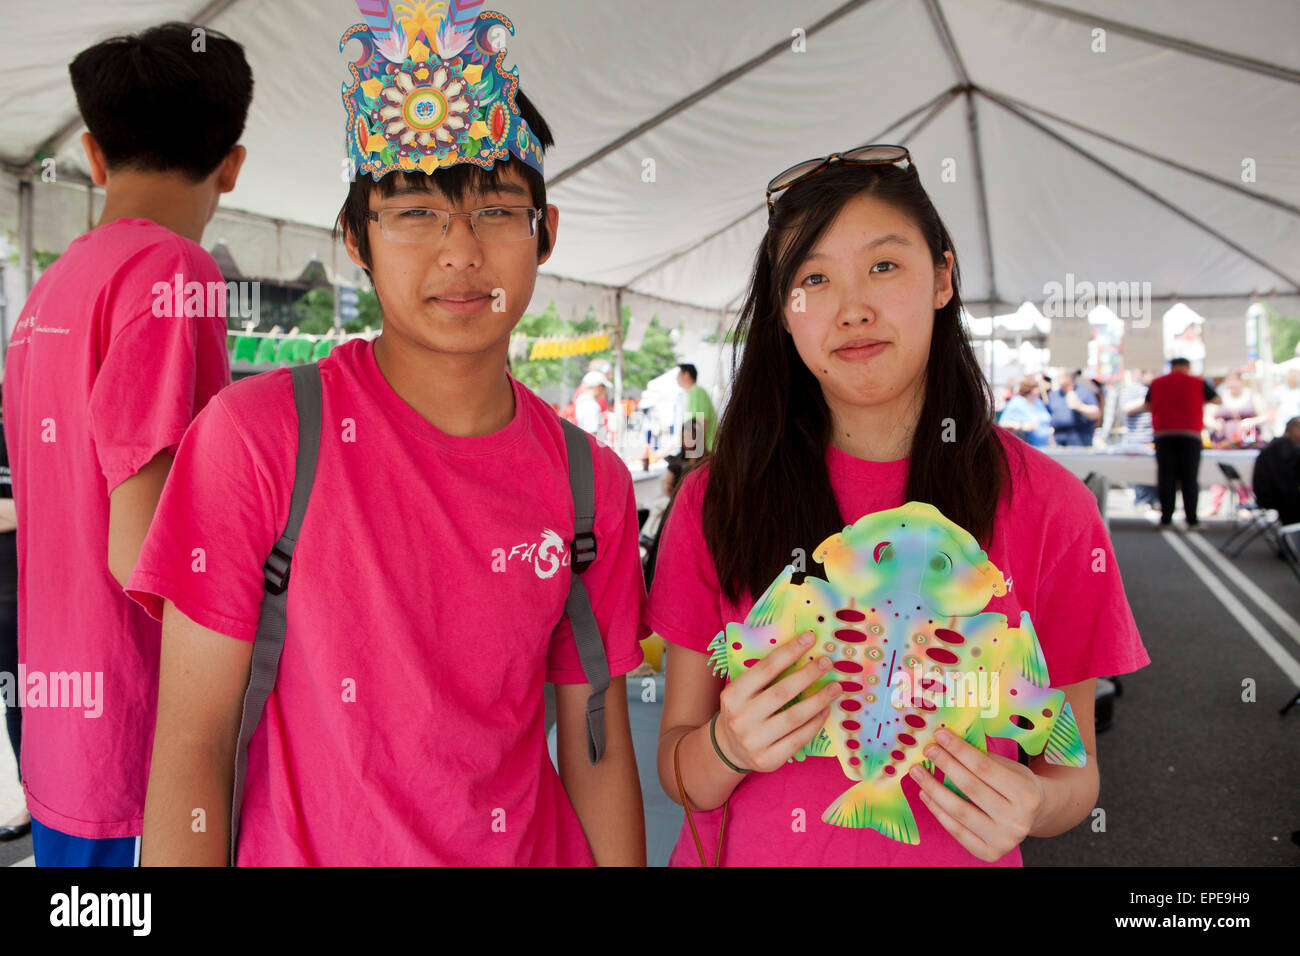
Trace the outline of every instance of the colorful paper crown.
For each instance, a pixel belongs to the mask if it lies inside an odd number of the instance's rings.
[[[393,170],[431,172],[458,163],[472,163],[486,169],[513,155],[541,174],[543,170],[542,149],[517,109],[518,69],[503,69],[507,44],[515,29],[503,14],[480,10],[484,0],[356,0],[365,22],[352,26],[340,39],[340,52],[354,36],[363,45],[362,58],[348,65],[354,81],[342,89],[348,116],[347,148],[352,168],[377,180]]]

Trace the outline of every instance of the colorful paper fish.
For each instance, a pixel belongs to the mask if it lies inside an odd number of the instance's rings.
[[[1049,763],[1082,768],[1087,760],[1075,719],[1063,692],[1050,688],[1047,667],[1028,613],[1022,612],[1018,627],[1009,626],[1005,614],[982,612],[992,597],[1006,594],[1006,580],[971,535],[929,504],[910,502],[899,508],[870,514],[821,543],[813,557],[825,568],[826,581],[810,575],[793,584],[794,566],[788,566],[752,607],[744,623],[730,623],[710,644],[715,673],[733,680],[780,645],[812,629],[816,637],[803,664],[828,656],[833,668],[796,699],[811,696],[833,679],[843,686],[820,733],[795,757],[834,756],[853,785],[827,808],[821,819],[836,826],[874,829],[897,842],[919,844],[917,825],[900,784],[914,764],[934,770],[922,751],[943,727],[986,753],[986,736],[1011,738],[1032,756],[1044,752]]]

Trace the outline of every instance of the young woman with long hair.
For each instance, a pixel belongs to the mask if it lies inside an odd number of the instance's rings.
[[[650,600],[650,624],[671,644],[657,764],[665,791],[691,811],[672,858],[674,864],[1020,864],[1019,844],[1028,836],[1053,836],[1081,822],[1093,806],[1099,785],[1093,724],[1095,679],[1148,664],[1096,501],[1076,477],[993,422],[992,398],[960,322],[959,274],[953,244],[904,149],[875,147],[800,165],[769,185],[770,219],[736,331],[742,344],[714,449],[684,480],[664,535]],[[1036,756],[1020,764],[1013,740],[989,739],[987,756],[963,740],[941,740],[926,754],[971,800],[967,802],[923,770],[901,782],[916,817],[919,845],[896,842],[874,831],[825,824],[820,816],[850,784],[835,759],[790,760],[825,723],[840,689],[837,680],[793,708],[784,706],[826,672],[830,662],[818,660],[773,683],[807,646],[791,640],[728,685],[712,675],[707,645],[728,622],[741,621],[783,568],[865,514],[898,507],[908,501],[927,502],[972,534],[1006,578],[1007,590],[985,608],[1018,622],[1022,608],[1031,614],[1054,686],[1064,691],[1078,721],[1088,760],[1085,768],[1057,767]]]

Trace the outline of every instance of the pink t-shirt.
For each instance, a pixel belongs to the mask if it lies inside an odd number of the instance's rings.
[[[224,316],[192,317],[174,317],[174,293],[159,297],[154,284],[203,283],[205,310],[207,284],[223,281],[215,261],[197,244],[145,219],[111,221],[76,239],[38,281],[25,305],[9,347],[3,391],[5,429],[14,479],[19,570],[19,654],[24,698],[22,772],[27,802],[33,816],[47,826],[81,838],[110,838],[140,835],[155,716],[160,626],[124,594],[107,567],[109,493],[163,450],[174,453],[190,421],[230,379]]]
[[[1003,613],[1015,623],[1022,609],[1029,612],[1046,658],[1053,686],[1060,687],[1095,677],[1131,672],[1149,663],[1125,595],[1117,563],[1094,497],[1078,479],[1046,455],[998,427],[1011,464],[1014,509],[1004,495],[998,506],[989,558],[1005,575],[1009,593],[988,603],[986,611]],[[918,824],[920,844],[913,846],[893,841],[873,830],[835,827],[821,821],[822,812],[851,785],[836,759],[817,757],[787,764],[775,772],[746,775],[729,800],[722,865],[985,865],[952,837],[921,802],[915,782],[905,777],[901,783]],[[707,465],[685,479],[661,541],[650,602],[650,623],[666,640],[701,653],[727,622],[744,620],[754,602],[750,595],[738,606],[724,598],[701,531],[701,504],[708,474]],[[868,513],[902,506],[909,459],[868,463],[830,446],[826,458],[835,498],[847,524]],[[693,814],[710,864],[716,845],[720,810]],[[670,865],[700,865],[695,845],[685,821]],[[989,738],[989,751],[1016,760],[1016,747],[1012,740]],[[1021,865],[1019,847],[993,865]],[[819,542],[808,542],[809,555]]]
[[[567,620],[558,628],[569,587],[568,552],[574,517],[562,427],[553,410],[513,378],[515,416],[503,430],[481,437],[452,437],[431,425],[393,391],[375,361],[373,343],[354,339],[321,361],[323,424],[317,474],[293,560],[287,607],[287,634],[276,685],[251,743],[237,863],[244,865],[592,864],[592,856],[574,810],[547,755],[543,683],[586,683]],[[195,423],[182,445],[128,591],[157,617],[165,597],[197,624],[244,641],[254,639],[263,593],[263,563],[287,521],[297,442],[291,375],[285,369],[243,380],[222,392]],[[640,664],[645,598],[631,476],[612,448],[594,442],[597,558],[583,575],[614,676]]]

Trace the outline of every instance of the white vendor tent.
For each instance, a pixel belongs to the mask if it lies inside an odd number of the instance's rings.
[[[613,323],[617,298],[633,312],[624,340],[633,346],[654,311],[669,324],[685,323],[681,352],[715,329],[742,297],[766,215],[763,186],[777,171],[806,158],[871,142],[904,142],[955,239],[971,315],[1008,314],[1067,278],[1147,283],[1160,312],[1181,299],[1209,318],[1240,315],[1261,297],[1283,311],[1300,312],[1300,5],[1294,0],[805,0],[598,0],[502,0],[495,4],[517,25],[509,60],[552,127],[558,144],[546,159],[551,201],[561,208],[559,245],[537,285],[536,309],[555,299],[565,314],[596,312]],[[244,275],[291,278],[318,259],[334,282],[365,281],[327,234],[344,196],[341,86],[348,74],[337,38],[360,18],[352,0],[56,0],[40,8],[7,1],[0,38],[5,108],[0,116],[0,225],[23,250],[60,250],[93,221],[102,198],[87,184],[77,111],[65,66],[77,51],[100,39],[175,18],[205,24],[245,44],[257,90],[243,140],[249,154],[239,184],[203,237],[209,249],[223,241]],[[54,157],[55,183],[42,179],[44,157]]]

